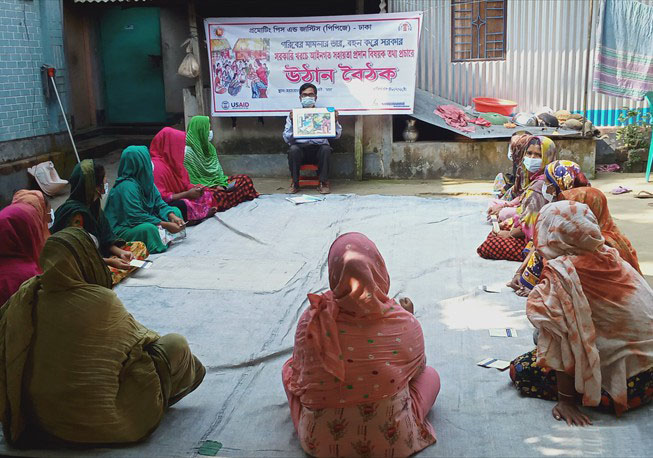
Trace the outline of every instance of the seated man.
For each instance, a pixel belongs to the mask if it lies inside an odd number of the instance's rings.
[[[283,135],[284,140],[290,145],[288,156],[289,166],[292,179],[292,183],[289,192],[292,194],[299,192],[299,184],[300,166],[304,164],[316,164],[318,168],[319,182],[318,191],[323,194],[327,194],[330,192],[328,179],[329,158],[332,151],[329,141],[325,138],[297,139],[293,137],[293,115],[292,110],[287,118]],[[317,87],[310,83],[304,83],[299,90],[299,98],[303,108],[314,108],[317,98]],[[336,110],[336,139],[340,137],[342,131],[342,127],[338,122],[338,113]]]

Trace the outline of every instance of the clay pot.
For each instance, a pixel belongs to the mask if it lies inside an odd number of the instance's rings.
[[[405,142],[416,142],[418,138],[419,134],[416,125],[416,119],[407,119],[406,122],[406,127],[403,132],[403,137]]]

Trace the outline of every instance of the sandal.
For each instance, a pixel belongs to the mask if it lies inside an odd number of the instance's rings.
[[[643,191],[640,191],[632,197],[634,197],[640,199],[646,199],[653,198],[653,193],[650,193],[652,192],[641,190]]]
[[[619,185],[621,186],[619,186],[611,191],[611,192],[613,195],[617,195],[627,193],[632,191],[632,189],[626,187]]]

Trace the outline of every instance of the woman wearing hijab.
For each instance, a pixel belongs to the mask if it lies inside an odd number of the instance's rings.
[[[191,352],[185,339],[175,333],[161,337],[138,322],[130,315],[111,288],[111,275],[88,233],[81,228],[65,228],[49,238],[40,257],[43,274],[25,283],[7,303],[0,318],[0,420],[3,425],[5,439],[15,445],[34,445],[35,441],[56,439],[74,443],[95,444],[130,443],[144,438],[158,426],[166,409],[198,387],[205,374],[205,368]]]
[[[547,205],[542,210],[536,224],[535,247],[547,261],[538,284],[529,295],[526,310],[528,318],[539,332],[536,350],[516,358],[511,365],[511,377],[518,390],[524,395],[558,401],[552,412],[555,419],[582,426],[592,423],[580,410],[577,404],[601,408],[619,414],[649,402],[653,392],[653,291],[639,273],[619,255],[617,250],[606,245],[596,217],[587,205],[572,201],[561,201]]]
[[[12,199],[12,203],[22,203],[30,205],[36,209],[40,222],[42,228],[43,242],[50,236],[50,232],[49,228],[53,220],[52,210],[49,202],[41,191],[35,190],[17,190]]]
[[[483,244],[477,249],[477,253],[482,257],[490,259],[501,259],[517,261],[522,261],[528,256],[529,243],[532,239],[535,222],[540,209],[546,204],[553,201],[560,192],[574,187],[589,186],[589,182],[576,163],[564,160],[557,160],[547,165],[542,173],[532,180],[521,198],[521,203],[516,212],[515,216],[501,223],[501,229],[497,234],[491,233]]]
[[[495,179],[494,189],[498,199],[493,201],[493,205],[491,205],[491,209],[497,205],[502,208],[505,206],[517,206],[509,203],[519,197],[523,191],[524,177],[523,165],[522,160],[532,135],[526,131],[521,131],[513,134],[509,143],[508,152],[508,157],[512,162],[512,174],[507,177],[502,173],[499,173]]]
[[[616,249],[623,260],[629,263],[637,272],[641,273],[636,252],[629,241],[619,230],[612,218],[608,209],[607,200],[603,192],[596,188],[588,187],[580,187],[560,192],[556,200],[567,200],[586,204],[596,217],[606,245]],[[514,289],[518,295],[526,297],[538,282],[544,265],[544,259],[532,247],[532,242],[527,248],[529,255],[508,285]]]
[[[69,180],[71,191],[69,198],[56,210],[52,230],[53,234],[67,227],[81,227],[94,237],[97,242],[98,248],[111,272],[113,285],[117,284],[135,269],[129,264],[132,259],[142,260],[147,258],[149,254],[144,243],[137,241],[126,242],[115,235],[101,207],[101,197],[107,193],[108,187],[104,166],[88,159],[76,165]]]
[[[139,240],[145,243],[150,253],[160,253],[167,250],[167,245],[163,243],[158,231],[160,227],[172,233],[178,233],[184,228],[185,224],[180,210],[165,203],[154,184],[153,177],[153,167],[147,147],[143,146],[130,146],[123,151],[120,160],[117,179],[109,194],[105,210],[107,219],[116,235],[127,240]]]
[[[301,317],[297,326],[293,356],[283,367],[282,377],[289,403],[292,420],[304,450],[312,456],[357,456],[386,456],[403,457],[418,452],[436,441],[434,430],[426,418],[438,395],[440,382],[437,372],[426,364],[423,334],[419,323],[412,313],[412,301],[403,298],[400,305],[388,296],[390,282],[383,258],[374,244],[361,233],[347,233],[336,239],[329,252],[328,263],[330,291],[322,294],[308,294],[310,306]]]
[[[515,216],[517,208],[521,203],[523,194],[535,180],[541,179],[545,166],[556,160],[558,152],[552,140],[547,137],[523,134],[512,138],[509,152],[512,157],[515,180],[513,186],[504,194],[502,198],[493,200],[488,211],[488,216],[497,215],[500,223]]]
[[[192,184],[210,189],[213,195],[213,205],[219,211],[224,211],[237,205],[242,202],[252,200],[259,196],[254,187],[252,180],[246,175],[234,175],[228,178],[224,173],[218,158],[216,150],[212,142],[213,132],[210,128],[210,122],[208,116],[194,116],[190,121],[187,128],[185,154],[183,163],[188,172],[189,177]]]
[[[38,258],[45,242],[41,216],[34,207],[24,203],[16,203],[8,206],[0,211],[0,307],[19,289],[22,283],[32,277],[41,273],[38,263]]]
[[[213,193],[208,189],[198,185],[192,185],[184,165],[184,154],[186,138],[185,132],[166,127],[153,138],[150,148],[151,159],[154,165],[154,182],[164,201],[170,204],[176,201],[183,200],[187,215],[187,219],[192,222],[199,222],[215,214],[217,210],[213,205]]]

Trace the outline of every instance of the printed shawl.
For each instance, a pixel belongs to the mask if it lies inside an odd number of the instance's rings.
[[[301,316],[297,329],[291,366],[292,372],[289,383],[290,392],[299,397],[304,406],[315,409],[345,407],[389,397],[400,391],[425,365],[424,342],[422,331],[418,321],[388,296],[390,283],[384,260],[375,245],[361,233],[348,233],[338,238],[331,247],[328,260],[330,290],[326,294],[309,294],[310,308]]]
[[[633,247],[628,239],[620,231],[612,218],[608,208],[607,198],[603,192],[596,188],[588,187],[580,187],[564,191],[560,194],[562,199],[579,202],[588,205],[596,217],[606,244],[618,251],[622,259],[629,263],[634,269],[641,273],[636,251]]]
[[[614,399],[617,415],[627,409],[627,379],[653,367],[653,292],[641,275],[620,257],[615,249],[606,246],[596,218],[587,205],[571,201],[561,201],[544,206],[538,219],[534,245],[547,261],[540,282],[529,295],[527,303],[527,317],[540,332],[537,347],[537,366],[567,373],[575,379],[575,390],[583,395],[583,405],[596,406],[600,403],[602,387]]]

